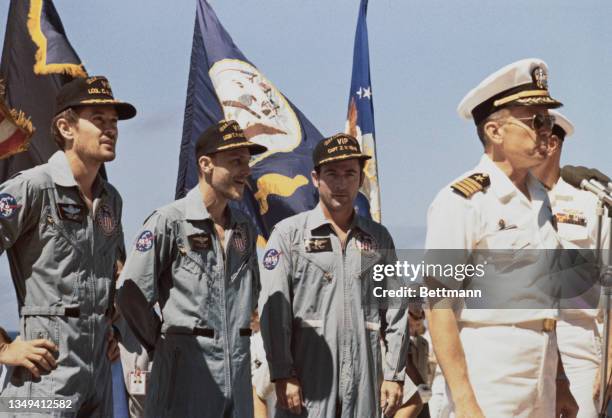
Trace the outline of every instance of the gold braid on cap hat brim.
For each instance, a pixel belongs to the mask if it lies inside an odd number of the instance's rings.
[[[361,154],[359,154],[343,155],[331,157],[322,160],[317,163],[317,165],[319,165],[333,161],[348,159],[358,158],[359,159],[371,159],[372,157],[368,155],[359,153]]]
[[[225,145],[216,149],[219,151],[227,149],[242,147],[247,147],[260,146],[260,145],[253,142],[247,141],[245,142],[237,143],[235,144]]]
[[[526,98],[536,98],[536,97],[540,98],[543,96],[550,98],[549,94],[547,90],[526,90],[494,101],[493,106],[498,107],[511,102]]]

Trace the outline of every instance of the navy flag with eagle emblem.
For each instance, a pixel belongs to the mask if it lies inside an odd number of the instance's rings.
[[[195,141],[208,127],[223,119],[235,119],[244,131],[247,138],[268,148],[267,152],[253,156],[250,163],[252,171],[247,190],[241,202],[231,203],[248,213],[256,226],[261,237],[267,239],[272,228],[278,221],[295,214],[313,208],[317,201],[316,191],[310,179],[312,168],[312,150],[322,136],[298,109],[243,55],[219,21],[215,13],[206,0],[198,0],[193,42],[178,173],[176,188],[176,198],[181,198],[198,183],[198,174],[194,150]]]

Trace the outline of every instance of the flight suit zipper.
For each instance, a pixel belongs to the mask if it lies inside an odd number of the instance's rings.
[[[223,330],[224,358],[225,368],[224,366],[225,382],[226,382],[225,389],[225,394],[227,398],[231,397],[232,390],[231,375],[230,349],[229,344],[229,330],[227,318],[226,292],[226,283],[228,271],[227,264],[228,256],[221,245],[220,238],[213,224],[213,231],[215,238],[218,253],[223,257],[223,271],[221,289],[221,305],[223,322],[222,326]],[[229,236],[227,241],[230,242],[231,236]]]
[[[341,247],[342,259],[342,269],[341,273],[343,293],[343,328],[348,333],[343,335],[342,341],[343,345],[342,372],[340,389],[343,391],[339,393],[340,399],[340,405],[346,404],[344,397],[345,394],[351,397],[352,393],[348,392],[344,393],[349,387],[348,383],[351,379],[350,371],[352,370],[352,367],[348,368],[350,362],[352,363],[351,349],[352,341],[352,318],[350,302],[350,290],[348,286],[350,283],[346,276],[346,248],[351,238],[352,230],[349,230],[344,243],[339,239]],[[344,380],[344,385],[341,384]]]

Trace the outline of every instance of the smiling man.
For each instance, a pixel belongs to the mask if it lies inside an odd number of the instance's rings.
[[[351,418],[391,416],[401,403],[404,361],[408,338],[404,338],[407,318],[406,309],[379,306],[368,298],[377,282],[372,281],[372,267],[376,264],[394,264],[397,259],[392,239],[385,227],[356,214],[353,204],[364,178],[363,167],[369,156],[362,154],[357,139],[345,134],[338,134],[318,142],[313,153],[314,169],[312,179],[319,192],[319,205],[314,209],[283,220],[276,225],[267,244],[262,267],[261,327],[271,378],[275,382],[277,398],[276,417]],[[387,350],[383,357],[381,337]]]
[[[0,340],[0,363],[14,366],[8,385],[0,394],[1,398],[50,398],[70,400],[70,409],[46,411],[53,416],[73,416],[112,417],[111,371],[109,358],[110,321],[116,264],[125,254],[121,221],[122,202],[118,192],[98,174],[101,164],[115,159],[118,134],[117,120],[133,118],[137,112],[132,105],[114,99],[109,83],[105,77],[77,78],[63,86],[57,96],[56,115],[52,122],[52,130],[59,149],[47,163],[22,172],[0,186],[0,250],[7,250],[20,313],[20,337],[11,343]]]
[[[265,147],[248,141],[237,122],[230,120],[214,124],[197,139],[195,151],[199,173],[199,183],[185,197],[155,211],[145,222],[134,244],[121,275],[118,296],[119,308],[136,336],[154,359],[145,405],[145,417],[225,417],[240,418],[253,416],[253,405],[250,360],[250,322],[259,291],[255,229],[243,213],[228,206],[228,201],[241,199],[250,173],[249,163],[251,156],[266,151]],[[161,319],[152,308],[157,302],[161,311]]]

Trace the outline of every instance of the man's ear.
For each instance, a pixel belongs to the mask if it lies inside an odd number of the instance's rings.
[[[69,148],[75,136],[76,126],[70,123],[64,118],[59,118],[56,122],[56,126],[58,131],[64,138],[66,144],[65,148]]]
[[[549,138],[548,140],[547,155],[550,156],[561,149],[562,144],[562,140],[556,135],[552,134]]]
[[[503,136],[501,130],[503,129],[503,125],[497,121],[490,121],[485,123],[483,130],[487,139],[487,141],[495,145],[501,145],[503,142]]]
[[[312,170],[311,173],[311,178],[314,186],[318,189],[319,187],[319,174],[314,170]]]
[[[210,175],[212,172],[214,165],[211,157],[207,155],[203,155],[198,158],[198,167],[201,174],[206,175]]]

